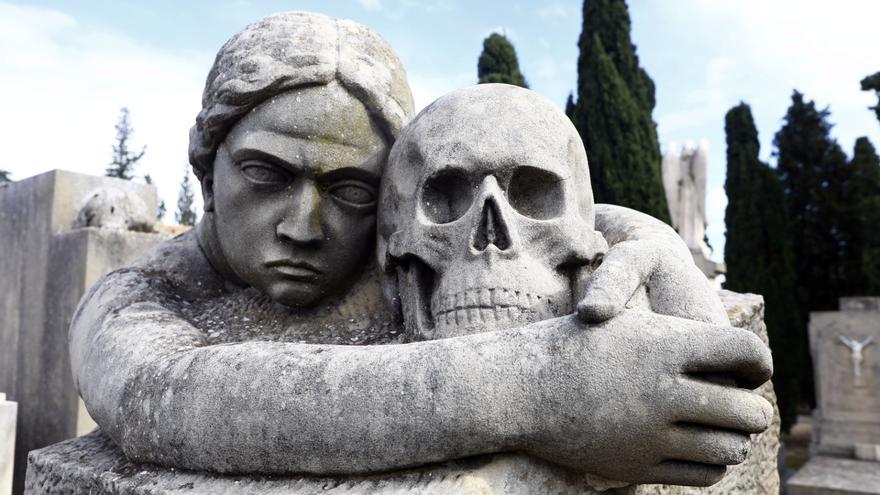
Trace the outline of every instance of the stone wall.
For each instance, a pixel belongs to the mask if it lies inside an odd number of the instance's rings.
[[[130,262],[155,244],[169,236],[150,233],[75,227],[79,210],[96,191],[109,188],[136,197],[147,211],[156,211],[156,192],[154,187],[127,181],[56,170],[0,187],[0,273],[0,368],[0,390],[18,403],[18,420],[14,473],[15,494],[23,488],[27,452],[74,436],[94,426],[81,407],[72,381],[67,343],[67,330],[76,304],[86,289],[105,273]]]

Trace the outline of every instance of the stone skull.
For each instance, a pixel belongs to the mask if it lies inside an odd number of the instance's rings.
[[[378,250],[379,262],[385,274],[384,293],[414,339],[436,339],[508,327],[572,313],[578,287],[607,246],[600,234],[594,230],[594,205],[585,150],[572,122],[550,102],[533,92],[505,84],[484,84],[452,92],[427,107],[403,130],[391,152],[381,188]]]

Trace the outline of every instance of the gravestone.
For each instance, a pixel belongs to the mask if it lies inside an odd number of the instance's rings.
[[[813,358],[817,405],[814,415],[814,426],[811,447],[811,460],[787,483],[790,495],[823,494],[880,493],[880,464],[877,453],[880,448],[880,340],[880,298],[840,298],[840,311],[814,312],[810,314],[809,332],[811,352]]]
[[[0,495],[11,495],[12,486],[14,450],[15,444],[16,420],[17,404],[6,400],[5,394],[0,393]]]
[[[90,431],[95,425],[82,406],[72,382],[66,332],[77,303],[84,293],[100,276],[131,261],[168,235],[122,229],[135,227],[146,231],[152,222],[148,212],[156,211],[156,193],[154,187],[123,180],[92,176],[57,170],[0,186],[0,252],[5,253],[0,259],[0,343],[0,386],[18,406],[14,476],[15,493],[20,493],[24,483],[27,452]],[[110,194],[116,202],[99,202]]]
[[[676,143],[669,143],[662,159],[661,171],[662,179],[673,226],[688,246],[697,265],[710,279],[725,272],[725,265],[711,260],[712,251],[705,239],[706,217],[706,185],[708,165],[708,143],[702,139],[696,146],[690,141],[679,149]]]
[[[221,48],[207,79],[200,112],[190,135],[190,159],[205,196],[205,214],[197,226],[100,280],[84,297],[70,325],[70,358],[75,384],[101,430],[30,454],[28,491],[263,493],[593,493],[610,488],[620,493],[775,493],[777,415],[772,404],[772,360],[763,331],[760,302],[741,295],[727,311],[677,235],[661,222],[629,209],[593,204],[586,153],[571,120],[549,101],[526,89],[500,84],[475,85],[443,96],[410,121],[413,101],[398,58],[378,35],[353,22],[300,12],[273,15],[249,25]],[[79,219],[120,225],[100,196]],[[651,481],[710,488],[630,486]]]

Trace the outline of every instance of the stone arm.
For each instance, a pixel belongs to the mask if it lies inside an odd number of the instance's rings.
[[[601,322],[613,317],[630,307],[646,305],[656,313],[719,325],[729,325],[726,313],[714,288],[695,264],[689,249],[681,238],[670,226],[646,214],[616,205],[596,204],[596,230],[602,233],[610,247],[601,264],[588,280],[577,310],[580,318],[587,322]]]
[[[587,331],[572,315],[523,328],[434,341],[384,346],[341,346],[256,342],[207,346],[202,332],[181,319],[157,294],[155,275],[144,269],[124,269],[105,276],[83,299],[71,327],[71,358],[76,385],[95,420],[134,461],[227,473],[296,473],[336,474],[381,471],[492,452],[519,450],[576,470],[623,481],[710,484],[724,474],[724,465],[741,462],[748,450],[748,433],[761,431],[768,426],[772,410],[766,401],[745,389],[718,385],[690,377],[700,373],[728,373],[741,387],[752,388],[767,380],[771,372],[769,350],[749,332],[638,312],[627,312]]]

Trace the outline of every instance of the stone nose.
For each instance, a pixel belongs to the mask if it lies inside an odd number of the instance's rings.
[[[484,194],[479,196],[482,203],[481,209],[471,241],[472,247],[478,252],[483,252],[491,245],[501,251],[506,251],[512,246],[509,226],[498,203],[497,195],[500,191],[494,177],[488,176],[484,185]]]
[[[278,238],[289,241],[296,245],[311,245],[320,243],[324,237],[319,215],[320,207],[320,196],[314,184],[309,181],[305,181],[300,187],[296,187],[287,213],[276,226],[276,234]]]

